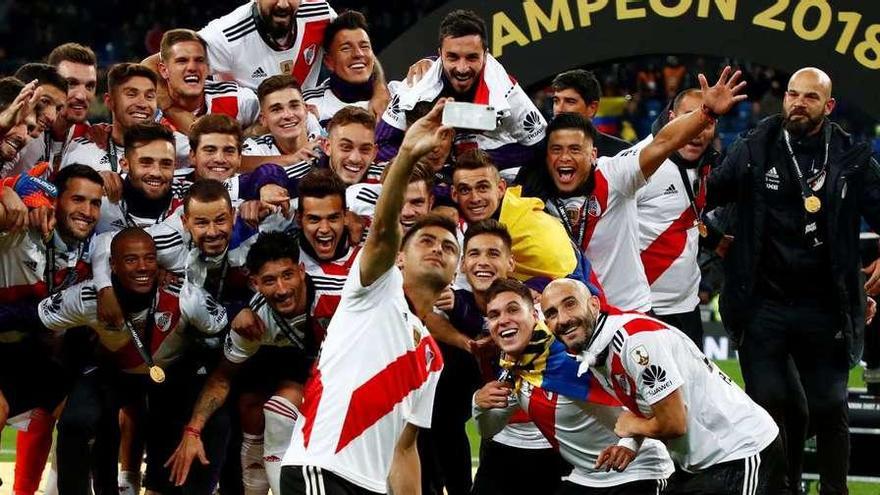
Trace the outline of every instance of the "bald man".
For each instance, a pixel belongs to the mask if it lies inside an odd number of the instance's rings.
[[[880,264],[876,260],[865,269],[867,284],[861,279],[859,250],[860,216],[875,230],[880,228],[880,172],[867,144],[857,142],[828,118],[835,106],[830,76],[815,67],[798,70],[789,80],[781,115],[769,117],[732,145],[724,162],[709,175],[708,202],[712,205],[736,204],[729,233],[735,237],[725,260],[726,281],[721,296],[722,321],[737,343],[747,393],[773,416],[783,433],[789,466],[787,493],[797,493],[801,475],[804,443],[810,431],[817,433],[818,463],[823,494],[846,493],[849,450],[847,399],[848,369],[860,360],[864,329],[865,292],[873,296],[880,292]]]
[[[591,371],[599,385],[629,410],[617,416],[614,432],[620,438],[651,438],[663,441],[680,469],[669,479],[669,493],[731,495],[779,494],[784,470],[783,450],[778,428],[769,414],[754,402],[697,348],[690,338],[676,328],[640,313],[601,310],[598,298],[592,295],[581,282],[569,279],[556,279],[546,287],[540,300],[547,327],[570,352],[579,355],[579,376]],[[494,314],[489,310],[490,326]]]

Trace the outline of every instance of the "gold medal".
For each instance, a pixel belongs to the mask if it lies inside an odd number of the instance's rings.
[[[154,365],[149,368],[149,374],[151,379],[156,383],[161,383],[165,381],[165,372],[161,367]]]
[[[815,195],[811,195],[804,199],[804,206],[806,211],[810,213],[814,213],[818,212],[821,208],[821,202],[819,198]]]
[[[708,230],[704,222],[698,220],[696,223],[697,228],[700,236],[704,238],[708,237]]]

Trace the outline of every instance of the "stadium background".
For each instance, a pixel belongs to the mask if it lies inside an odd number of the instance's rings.
[[[114,63],[140,60],[157,50],[163,31],[176,27],[200,28],[211,20],[229,12],[242,2],[225,0],[153,0],[138,2],[119,0],[94,0],[87,2],[23,1],[7,0],[0,2],[0,74],[9,75],[24,63],[43,59],[54,46],[69,41],[81,42],[95,49],[99,64],[99,95],[92,107],[91,122],[106,121],[109,117],[100,96],[106,90],[105,69]],[[696,85],[696,73],[714,74],[726,63],[742,69],[748,84],[748,98],[720,122],[717,146],[722,150],[740,134],[762,118],[780,111],[788,72],[748,61],[678,53],[630,58],[584,67],[595,72],[603,88],[603,99],[595,122],[602,131],[635,142],[648,134],[651,124],[678,90]],[[435,9],[443,9],[444,0],[330,0],[335,10],[357,9],[365,14],[370,23],[370,35],[377,54],[414,23]],[[742,386],[742,379],[736,359],[713,308],[714,297],[720,285],[716,261],[705,255],[701,261],[705,269],[701,297],[705,302],[703,314],[707,327],[707,354],[716,359],[720,366]],[[876,158],[880,156],[880,122],[860,109],[859,103],[837,94],[838,104],[832,118],[859,139],[872,142]],[[14,430],[6,429],[0,439],[0,478],[11,480],[11,462],[14,458]],[[548,80],[526,88],[538,107],[549,118],[553,112]],[[852,483],[852,494],[880,494],[879,484]],[[850,387],[864,387],[859,367],[850,373]],[[470,427],[473,455],[476,460],[479,441]],[[436,47],[426,46],[424,56],[434,55]],[[385,74],[389,80],[400,79],[405,74]]]

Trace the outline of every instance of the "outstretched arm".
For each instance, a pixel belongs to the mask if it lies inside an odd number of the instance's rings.
[[[446,100],[440,100],[428,114],[411,125],[406,134],[397,156],[391,164],[385,179],[381,194],[378,200],[371,229],[365,245],[360,263],[361,286],[369,286],[393,266],[399,249],[402,235],[399,219],[409,178],[413,168],[419,159],[431,151],[450,135],[452,129],[441,124],[442,111]]]
[[[700,73],[699,78],[703,100],[702,111],[695,111],[669,122],[640,153],[639,158],[641,170],[646,179],[650,177],[667,158],[698,135],[708,126],[715,122],[716,118],[730,110],[734,105],[746,99],[748,95],[740,94],[745,86],[745,82],[738,82],[742,72],[736,71],[730,78],[731,67],[724,68],[715,86],[709,87],[704,75]]]

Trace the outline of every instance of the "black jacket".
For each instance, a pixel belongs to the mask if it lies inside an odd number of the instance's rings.
[[[724,161],[709,176],[708,191],[709,207],[736,203],[732,224],[734,239],[725,258],[725,282],[721,293],[720,308],[725,326],[735,342],[739,342],[756,304],[754,289],[759,275],[756,271],[765,235],[764,223],[766,210],[764,198],[764,179],[770,150],[778,144],[782,129],[782,116],[776,115],[765,119],[731,146]],[[852,365],[860,359],[863,346],[865,299],[859,253],[860,215],[876,230],[880,228],[880,169],[871,156],[871,149],[866,143],[854,143],[851,137],[836,124],[830,123],[832,127],[825,200],[822,206],[827,212],[827,234],[833,280]]]

